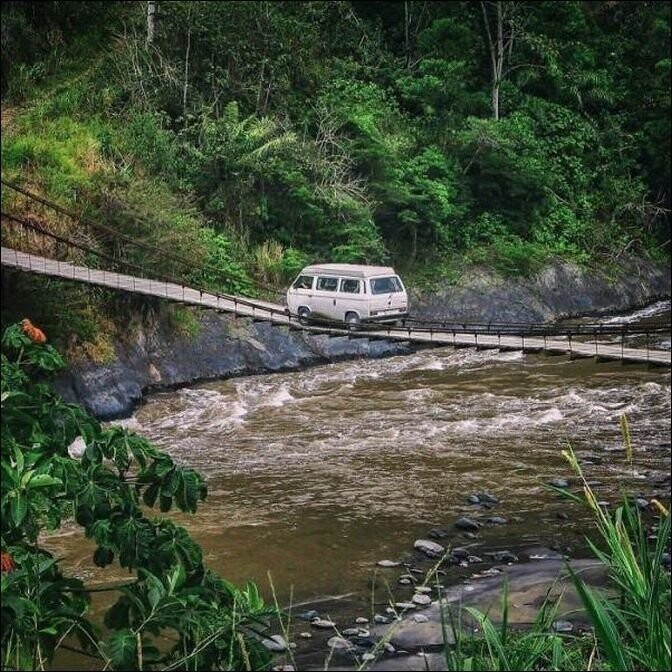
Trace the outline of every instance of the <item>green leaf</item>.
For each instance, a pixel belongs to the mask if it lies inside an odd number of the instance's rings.
[[[127,670],[134,669],[136,665],[136,650],[137,642],[136,637],[130,629],[123,629],[114,633],[108,642],[107,649],[115,669],[120,670]]]
[[[27,498],[17,492],[15,497],[10,500],[10,511],[12,520],[15,526],[19,527],[23,521],[28,511],[28,505]]]
[[[33,476],[27,484],[27,488],[30,489],[43,487],[47,487],[55,485],[63,485],[61,479],[51,476],[47,474],[38,474]]]

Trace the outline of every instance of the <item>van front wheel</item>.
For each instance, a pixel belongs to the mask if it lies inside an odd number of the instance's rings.
[[[348,312],[345,316],[345,321],[348,329],[353,330],[357,328],[361,323],[360,318],[356,313],[352,312]]]
[[[298,310],[297,314],[300,324],[304,325],[308,324],[310,317],[311,312],[309,308],[305,306],[301,306]]]

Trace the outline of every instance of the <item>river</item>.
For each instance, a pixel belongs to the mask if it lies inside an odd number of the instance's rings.
[[[572,555],[585,555],[582,538],[589,526],[587,511],[546,487],[549,479],[575,477],[560,453],[570,444],[582,461],[599,499],[616,503],[622,494],[650,496],[669,490],[670,456],[670,369],[588,360],[446,347],[378,360],[353,360],[292,372],[223,380],[153,395],[123,424],[155,442],[181,463],[196,468],[206,477],[210,494],[195,516],[178,516],[204,548],[208,565],[239,585],[252,578],[270,598],[269,572],[280,603],[307,603],[328,596],[355,592],[365,601],[376,560],[409,558],[415,539],[425,538],[431,528],[445,528],[449,535],[441,542],[470,546],[471,552],[507,548],[524,559],[537,548],[554,548]],[[91,565],[90,550],[72,531],[51,540],[79,575],[97,582],[102,572]],[[506,525],[485,525],[476,539],[465,539],[453,526],[457,517],[466,515],[483,522],[491,515],[507,518]],[[669,319],[670,302],[662,302],[653,309],[612,319]],[[627,462],[618,420],[623,414],[629,421],[635,453],[632,465]],[[469,494],[487,492],[501,500],[490,512],[466,502]]]

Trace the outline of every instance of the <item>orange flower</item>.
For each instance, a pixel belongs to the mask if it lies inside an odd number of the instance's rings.
[[[46,342],[46,337],[43,331],[33,325],[29,319],[25,318],[20,323],[22,330],[34,343],[41,344]]]
[[[4,573],[13,571],[15,568],[15,563],[10,553],[0,552],[0,571]]]

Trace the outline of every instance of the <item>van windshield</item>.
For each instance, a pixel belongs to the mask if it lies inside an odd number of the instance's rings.
[[[389,276],[391,277],[375,278],[370,280],[371,290],[371,294],[381,294],[402,292],[404,291],[400,281],[396,276]]]

